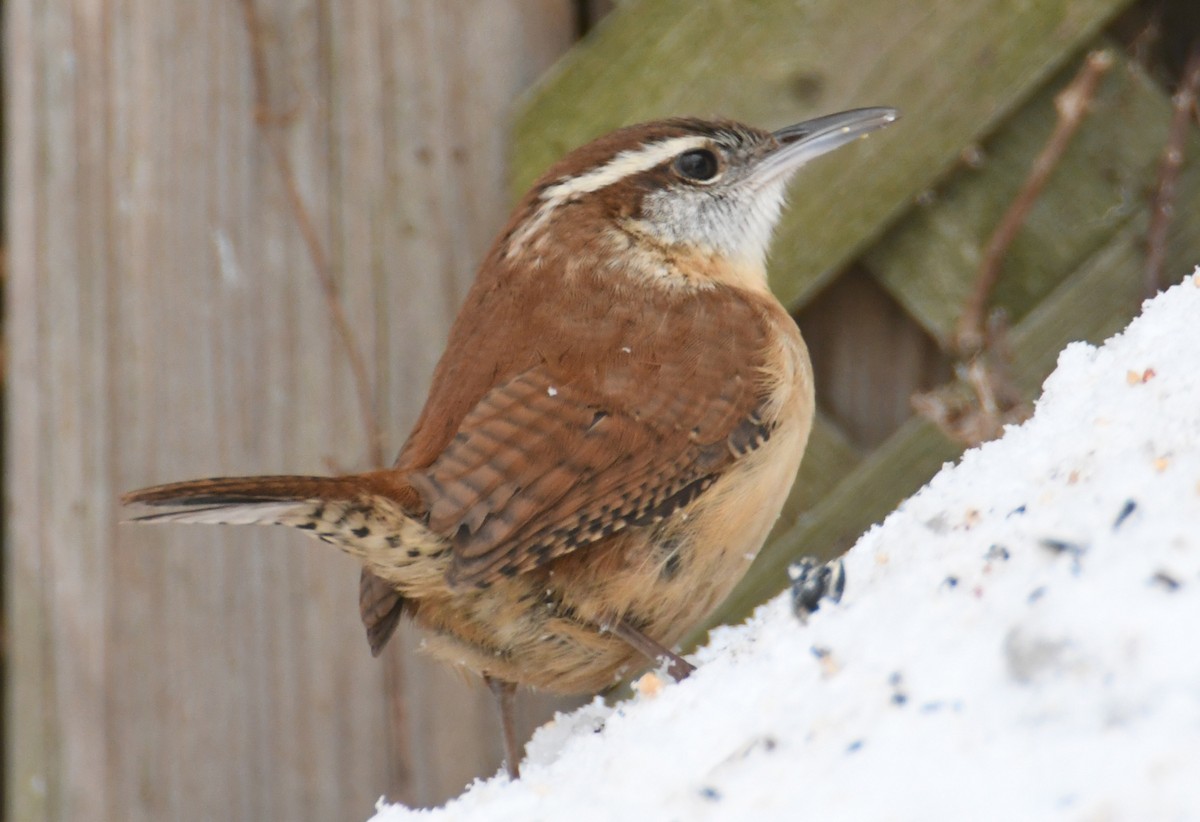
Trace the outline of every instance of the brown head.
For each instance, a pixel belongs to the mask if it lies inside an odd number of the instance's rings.
[[[573,151],[548,170],[520,202],[497,250],[505,263],[586,254],[589,248],[603,256],[643,242],[670,254],[686,253],[761,274],[768,245],[783,204],[786,186],[793,173],[809,161],[894,121],[899,113],[889,108],[866,108],[829,115],[770,132],[732,121],[679,118],[636,125],[617,130]]]

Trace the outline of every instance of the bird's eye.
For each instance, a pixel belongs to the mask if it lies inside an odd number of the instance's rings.
[[[719,169],[719,161],[714,152],[708,149],[694,149],[686,152],[678,156],[674,162],[674,169],[681,176],[690,180],[702,182],[710,181],[717,176]]]

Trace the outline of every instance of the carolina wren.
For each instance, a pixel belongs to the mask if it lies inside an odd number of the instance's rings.
[[[791,175],[806,162],[894,121],[897,111],[876,107],[839,113],[769,132],[728,120],[671,119],[623,128],[577,149],[553,166],[522,199],[485,260],[452,329],[423,411],[393,468],[337,477],[271,476],[194,480],[133,491],[122,502],[174,507],[140,521],[288,525],[335,545],[363,562],[359,604],[371,649],[377,656],[404,614],[431,634],[425,647],[434,656],[482,675],[499,698],[510,774],[516,775],[519,752],[511,720],[512,693],[518,684],[565,694],[601,690],[637,664],[664,658],[677,678],[692,667],[668,648],[721,601],[746,570],[780,511],[805,449],[814,410],[811,364],[796,324],[768,289],[764,260]]]

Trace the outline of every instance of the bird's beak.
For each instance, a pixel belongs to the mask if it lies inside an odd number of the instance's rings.
[[[789,175],[811,160],[847,144],[868,133],[883,128],[899,118],[900,112],[894,108],[876,107],[851,110],[821,117],[788,126],[772,133],[780,146],[764,158],[753,174],[764,184]]]

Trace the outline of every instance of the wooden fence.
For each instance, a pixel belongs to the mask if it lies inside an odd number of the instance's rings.
[[[490,694],[413,652],[420,639],[407,630],[381,662],[371,658],[357,617],[357,563],[292,534],[252,529],[137,528],[118,524],[117,495],[140,484],[211,474],[348,470],[368,468],[368,450],[346,354],[332,329],[319,285],[263,132],[279,128],[369,368],[389,450],[397,449],[419,410],[451,320],[488,242],[506,217],[508,129],[513,100],[576,38],[576,11],[568,0],[354,3],[255,0],[269,79],[270,112],[258,112],[244,8],[237,2],[7,2],[9,314],[8,578],[9,616],[8,806],[13,819],[363,819],[380,795],[416,802],[439,801],[500,762]]]
[[[903,123],[807,172],[797,186],[775,257],[772,284],[796,308],[816,361],[822,414],[795,493],[766,553],[720,616],[734,619],[781,586],[788,556],[839,550],[959,450],[930,423],[912,416],[906,396],[949,375],[944,343],[987,236],[1055,121],[1053,100],[1088,48],[1112,47],[1102,29],[1127,0],[965,0],[758,2],[651,0],[623,3],[572,49],[595,5],[567,0],[252,0],[257,26],[247,26],[246,1],[9,0],[5,5],[7,295],[6,806],[11,819],[365,819],[377,798],[436,803],[500,763],[495,719],[485,689],[415,654],[420,637],[406,630],[381,661],[371,659],[357,618],[357,564],[294,534],[252,529],[135,528],[119,525],[118,493],[143,484],[205,475],[366,469],[371,459],[349,358],[330,318],[293,193],[308,211],[363,356],[386,449],[394,453],[417,415],[448,325],[513,194],[561,151],[616,124],[675,113],[728,114],[770,127],[852,105],[892,104],[905,110]],[[1067,339],[1102,337],[1135,311],[1148,190],[1170,115],[1169,94],[1114,49],[1118,61],[1095,96],[1096,110],[1012,250],[1014,264],[996,297],[1013,315],[1016,382],[1030,395]],[[1200,220],[1178,219],[1171,233],[1169,272],[1176,279],[1200,256]],[[1200,213],[1200,172],[1181,178],[1179,213]],[[526,729],[545,719],[554,702],[525,698]],[[270,148],[276,138],[292,162],[291,191]],[[982,165],[963,166],[963,149],[982,144]]]

